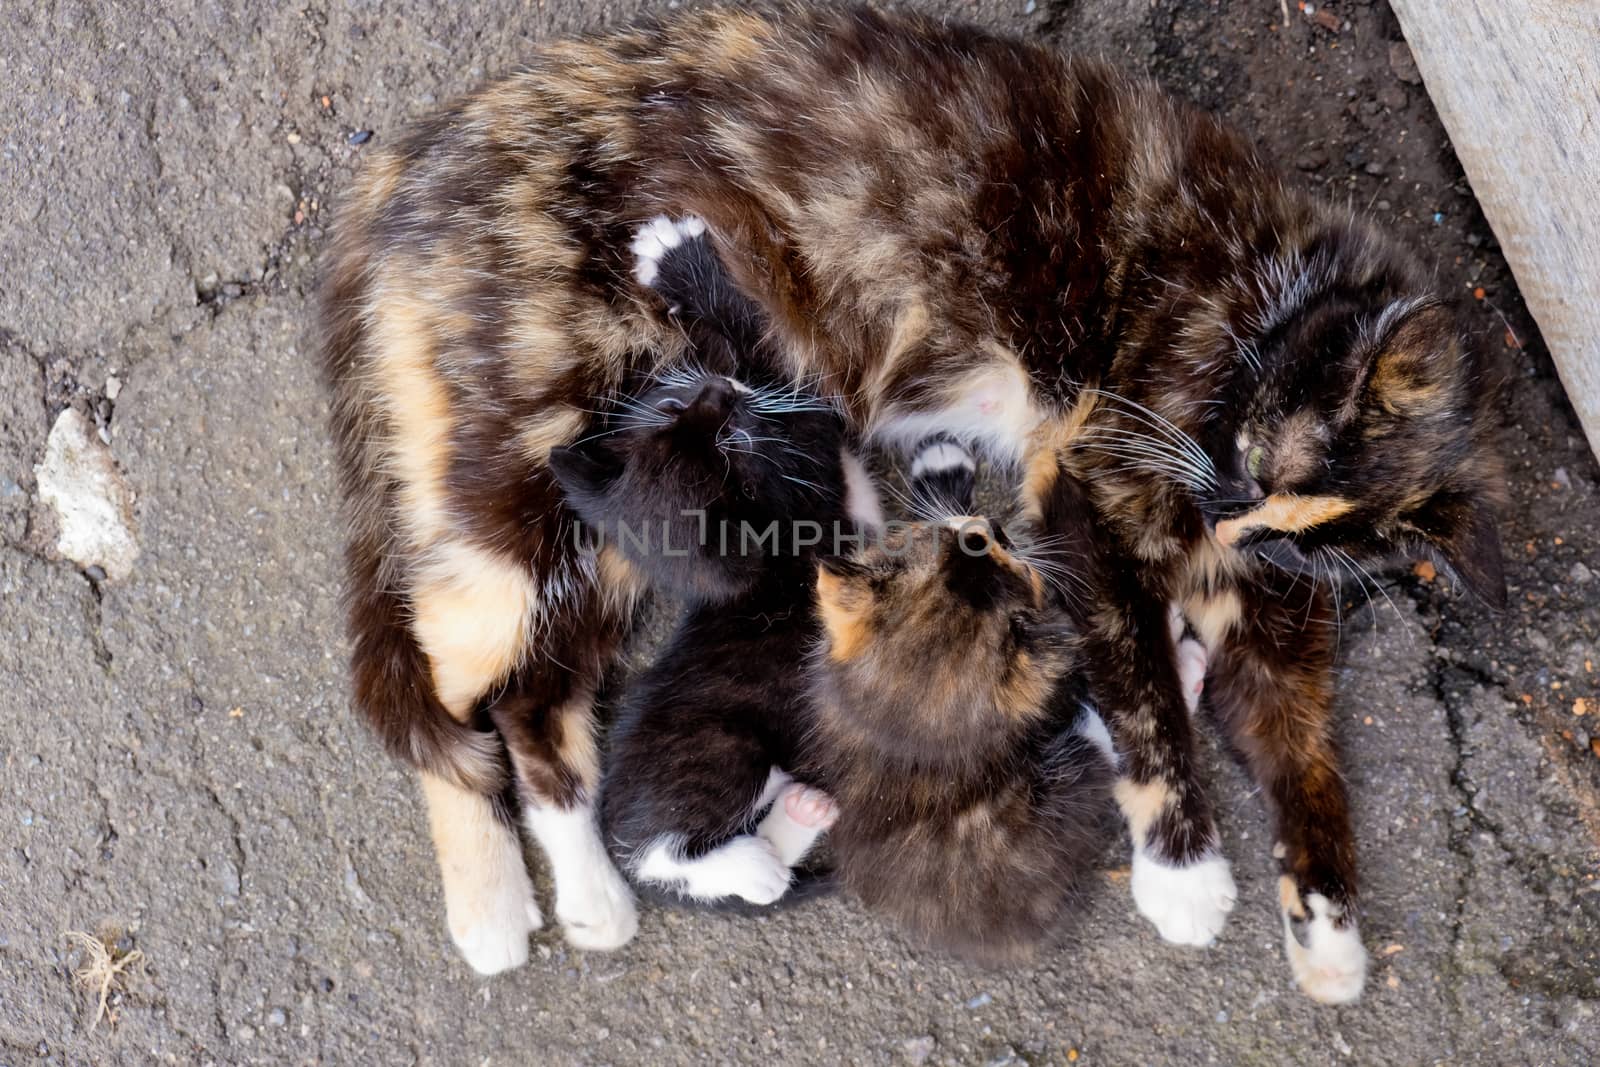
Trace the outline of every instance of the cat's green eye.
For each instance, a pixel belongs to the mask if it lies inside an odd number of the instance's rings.
[[[1246,456],[1246,469],[1251,478],[1260,478],[1264,451],[1262,447],[1258,445],[1250,448]]]

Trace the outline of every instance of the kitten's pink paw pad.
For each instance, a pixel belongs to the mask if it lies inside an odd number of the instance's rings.
[[[833,825],[838,816],[838,808],[831,796],[822,790],[796,783],[786,787],[780,799],[786,814],[792,821],[804,827],[825,830]]]

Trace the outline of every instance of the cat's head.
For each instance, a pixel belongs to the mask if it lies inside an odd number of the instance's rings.
[[[859,733],[865,743],[921,764],[945,762],[976,754],[1039,716],[1068,659],[1068,628],[1048,606],[1042,574],[1019,555],[1000,529],[980,518],[962,517],[890,527],[883,536],[849,557],[821,561],[815,596],[824,636],[814,658],[814,671],[828,698],[823,705],[847,710],[848,728]]]
[[[586,537],[603,540],[640,568],[656,588],[697,599],[719,599],[739,594],[764,572],[771,555],[792,556],[832,542],[831,528],[814,541],[812,523],[829,526],[843,510],[841,459],[845,430],[843,418],[825,401],[796,390],[753,387],[732,378],[692,371],[675,371],[662,376],[588,429],[585,439],[550,452],[550,467],[568,502],[587,525]]]
[[[1400,297],[1407,287],[1390,272],[1366,279],[1314,257],[1267,280],[1250,281],[1247,293],[1207,305],[1195,334],[1170,341],[1191,352],[1188,371],[1102,395],[1105,419],[1086,439],[1106,467],[1151,469],[1192,497],[1217,543],[1289,571],[1335,575],[1392,561],[1427,557],[1443,565],[1486,601],[1503,605],[1506,591],[1495,516],[1504,494],[1504,479],[1495,446],[1492,388],[1482,352],[1464,338],[1453,314],[1438,301]]]
[[[1494,516],[1504,483],[1493,447],[1487,383],[1478,351],[1463,340],[1451,311],[1433,301],[1395,301],[1367,316],[1357,302],[1333,297],[1314,304],[1268,337],[1256,350],[1261,370],[1226,439],[1209,442],[1217,476],[1214,490],[1202,506],[1219,542],[1288,570],[1335,574],[1387,558],[1427,556],[1444,564],[1486,601],[1505,603],[1503,564]]]

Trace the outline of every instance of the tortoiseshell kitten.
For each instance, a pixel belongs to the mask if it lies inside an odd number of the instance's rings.
[[[637,275],[663,296],[691,342],[694,364],[720,371],[673,372],[596,425],[581,443],[552,451],[551,464],[569,502],[594,532],[633,548],[630,558],[655,588],[688,600],[688,610],[649,668],[628,683],[610,736],[601,791],[601,826],[614,855],[634,883],[669,898],[712,904],[730,898],[765,906],[786,895],[795,869],[833,817],[828,796],[791,778],[809,717],[802,661],[819,632],[811,601],[817,560],[857,543],[880,518],[873,489],[850,452],[847,424],[834,406],[792,390],[774,392],[767,386],[759,310],[731,287],[697,220],[661,220],[645,227],[634,247],[640,258]]]
[[[390,748],[422,770],[453,934],[473,965],[490,971],[521,962],[538,915],[514,830],[494,815],[508,752],[529,826],[552,861],[559,914],[576,945],[614,948],[633,933],[633,910],[594,828],[593,691],[624,630],[634,575],[615,554],[576,550],[547,456],[582,436],[595,403],[675,361],[687,346],[661,299],[633,276],[629,246],[639,225],[660,214],[703,218],[739,289],[760,305],[791,374],[844,401],[864,437],[906,447],[939,432],[1025,470],[1024,503],[1037,510],[1064,469],[1084,480],[1128,581],[1083,636],[1100,650],[1085,661],[1124,758],[1117,795],[1135,838],[1134,900],[1167,938],[1204,944],[1232,904],[1233,886],[1196,768],[1189,719],[1168,649],[1167,604],[1176,599],[1211,652],[1210,704],[1274,809],[1286,952],[1302,989],[1323,1002],[1355,999],[1364,979],[1350,821],[1332,738],[1333,636],[1324,624],[1329,570],[1430,554],[1491,601],[1504,597],[1493,511],[1503,491],[1483,365],[1413,259],[1369,223],[1294,190],[1236,134],[1146,82],[1048,48],[910,14],[800,6],[678,10],[651,24],[543,46],[525,67],[429,117],[372,157],[343,203],[324,287],[323,345],[351,520],[349,580],[355,702]]]
[[[826,637],[811,661],[814,728],[806,743],[807,769],[839,805],[830,839],[842,885],[873,910],[889,915],[926,940],[989,964],[1026,959],[1056,935],[1110,837],[1110,737],[1090,706],[1072,627],[1047,603],[1040,575],[1008,550],[1003,533],[979,519],[963,517],[896,528],[854,556],[822,561],[815,588]]]

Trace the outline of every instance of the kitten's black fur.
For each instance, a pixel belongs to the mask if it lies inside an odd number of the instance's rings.
[[[695,371],[668,376],[594,430],[587,441],[551,454],[552,467],[575,510],[643,569],[653,587],[690,600],[690,608],[652,666],[628,684],[612,732],[601,791],[601,828],[620,865],[641,888],[660,898],[742,907],[738,893],[713,898],[688,883],[648,877],[647,852],[658,845],[677,863],[697,860],[741,836],[752,835],[771,798],[757,806],[774,768],[794,768],[807,717],[801,661],[819,635],[811,600],[817,559],[859,532],[847,511],[842,456],[849,443],[843,416],[816,398],[768,383],[759,314],[732,286],[706,240],[694,237],[663,256],[654,283],[692,340]],[[666,556],[657,545],[624,547],[623,527],[670,532],[673,552],[694,546],[685,556]],[[786,902],[828,885],[823,866],[804,867]],[[786,865],[772,864],[770,873],[783,879],[742,899],[759,906],[789,881]],[[710,516],[702,544],[691,510]]]

